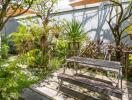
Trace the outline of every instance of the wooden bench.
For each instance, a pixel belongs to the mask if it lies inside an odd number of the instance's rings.
[[[123,92],[121,90],[119,86],[117,87],[112,84],[112,82],[102,79],[96,78],[89,76],[84,75],[76,73],[75,75],[70,75],[62,73],[63,74],[58,75],[58,79],[60,79],[62,81],[68,82],[68,83],[76,85],[87,89],[92,91],[97,92],[101,94],[112,96],[116,97],[121,99],[122,97]],[[91,67],[102,69],[106,71],[116,72],[118,75],[118,83],[119,85],[119,81],[120,79],[120,84],[122,89],[122,67],[119,62],[110,61],[95,59],[79,57],[72,57],[67,59],[66,58],[66,62],[76,62],[74,63],[74,67],[77,71],[78,67],[77,69],[77,63],[80,66],[90,67],[93,66]],[[63,87],[61,83],[60,88]]]

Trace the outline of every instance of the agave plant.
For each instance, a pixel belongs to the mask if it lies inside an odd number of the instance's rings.
[[[84,30],[83,25],[84,27],[83,23],[80,23],[80,22],[76,20],[72,20],[71,22],[66,21],[66,23],[64,23],[64,30],[63,34],[66,39],[70,42],[80,42],[86,38],[86,32]]]

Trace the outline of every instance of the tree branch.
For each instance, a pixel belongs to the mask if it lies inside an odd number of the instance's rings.
[[[34,0],[31,0],[25,3],[29,6],[27,8],[22,11],[22,8],[21,8],[24,4],[25,2],[24,1],[20,1],[20,2],[17,0],[15,2],[15,3],[10,2],[13,0],[4,0],[6,1],[2,0],[2,6],[0,12],[0,29],[1,31],[7,21],[11,18],[14,17],[21,15],[28,11],[33,3]],[[11,9],[11,14],[10,12]]]
[[[28,7],[24,10],[23,11],[18,13],[19,14],[17,14],[10,17],[14,17],[19,16],[27,12],[30,8],[33,3],[34,0],[32,0],[28,3]]]

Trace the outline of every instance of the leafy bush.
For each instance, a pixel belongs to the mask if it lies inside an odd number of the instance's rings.
[[[94,58],[100,58],[101,54],[102,54],[101,51],[101,46],[103,42],[101,41],[88,41],[88,42],[84,48],[82,48],[81,52],[81,56],[85,57]]]
[[[40,36],[42,35],[40,35],[42,32],[42,28],[39,28],[41,27],[34,25],[36,26],[28,27],[28,28],[25,26],[20,25],[18,29],[18,32],[11,33],[9,36],[9,42],[12,43],[12,41],[14,45],[19,53],[25,53],[33,49],[40,48]]]
[[[2,44],[1,53],[2,60],[3,59],[7,59],[8,58],[9,46],[6,44]]]
[[[55,56],[59,58],[64,58],[67,53],[68,46],[67,45],[67,41],[65,40],[61,40],[61,39],[56,42],[55,52]]]
[[[52,68],[52,70],[56,70],[56,69],[60,68],[61,64],[61,63],[60,59],[56,58],[52,58],[50,63]]]
[[[32,34],[32,35],[34,39],[34,48],[40,48],[40,39],[42,31],[43,31],[41,27],[36,25],[32,25],[34,26],[31,26],[29,30],[30,34]]]
[[[0,100],[19,100],[17,99],[21,96],[20,93],[21,93],[23,88],[27,87],[34,82],[36,81],[34,80],[33,80],[30,74],[22,70],[20,66],[19,67],[20,63],[18,58],[17,60],[14,60],[16,61],[6,63],[6,65],[4,65],[0,66]]]
[[[28,52],[22,55],[21,56],[22,63],[25,65],[27,65],[31,67],[40,67],[41,65],[41,59],[42,59],[41,55],[41,51],[38,49],[35,49],[31,50]]]
[[[33,47],[33,45],[34,37],[32,36],[33,35],[28,32],[26,27],[24,26],[19,26],[18,31],[18,32],[11,33],[9,36],[10,41],[14,41],[13,42],[16,47],[18,52],[20,53],[24,53],[32,49]]]

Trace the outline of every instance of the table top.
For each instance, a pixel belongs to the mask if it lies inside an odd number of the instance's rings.
[[[81,63],[89,65],[92,65],[100,67],[104,67],[108,68],[119,69],[123,67],[121,65],[120,62],[111,61],[105,60],[96,59],[88,58],[87,58],[75,56],[67,59],[65,60],[68,62],[74,62]]]

